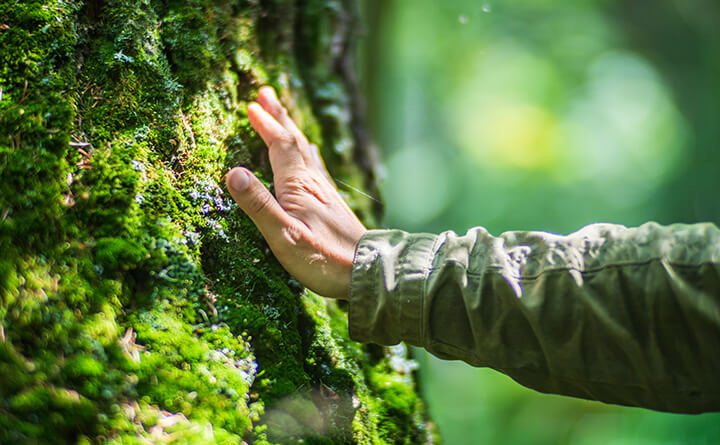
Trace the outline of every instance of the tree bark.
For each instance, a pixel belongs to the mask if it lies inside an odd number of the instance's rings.
[[[376,197],[375,159],[365,133],[352,63],[357,14],[350,0],[196,0],[8,1],[0,4],[0,369],[0,443],[425,443],[433,440],[405,349],[356,344],[348,339],[345,307],[305,290],[278,265],[256,228],[223,191],[223,175],[232,165],[245,164],[270,185],[272,180],[265,147],[249,125],[245,111],[259,85],[272,84],[298,124],[318,146],[351,205],[371,227],[381,212],[378,203],[356,189]]]

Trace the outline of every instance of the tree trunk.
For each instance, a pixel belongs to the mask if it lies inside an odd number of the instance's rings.
[[[265,147],[250,127],[244,110],[260,85],[273,84],[295,119],[321,150],[351,205],[372,226],[381,209],[357,188],[376,196],[373,158],[364,133],[352,70],[355,14],[351,0],[190,0],[6,1],[0,5],[0,395],[0,443],[329,443],[420,443],[432,441],[405,349],[361,345],[348,340],[345,307],[310,293],[283,271],[250,220],[235,206],[223,188],[223,175],[232,165],[245,164],[267,183],[272,182]]]

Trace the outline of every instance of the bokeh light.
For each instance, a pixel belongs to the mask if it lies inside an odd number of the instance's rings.
[[[694,222],[700,214],[717,214],[716,196],[704,190],[720,187],[717,174],[704,175],[703,187],[689,170],[711,172],[708,161],[720,165],[715,149],[717,132],[704,119],[708,112],[720,110],[720,94],[710,99],[703,91],[713,85],[704,72],[720,66],[720,37],[708,23],[720,26],[720,8],[679,6],[680,2],[665,0],[654,3],[609,1],[509,0],[488,3],[464,0],[450,2],[379,0],[366,2],[376,18],[368,25],[375,42],[368,45],[367,67],[374,130],[387,165],[383,190],[387,210],[385,226],[404,230],[436,232],[450,229],[461,232],[480,224],[496,235],[508,230],[544,230],[566,234],[598,220],[635,226],[648,220]],[[422,365],[421,381],[432,413],[448,445],[475,443],[504,444],[627,444],[714,443],[720,435],[720,415],[681,416],[538,394],[493,371],[440,360],[416,350]],[[691,49],[704,57],[692,66],[669,63]],[[702,31],[707,45],[678,42],[678,38],[698,39]],[[682,17],[677,29],[665,29]],[[682,26],[698,25],[690,34]]]

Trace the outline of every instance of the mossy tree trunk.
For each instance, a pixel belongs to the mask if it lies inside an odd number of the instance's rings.
[[[260,85],[273,84],[304,131],[317,143],[352,206],[370,226],[378,211],[376,204],[354,188],[375,195],[372,157],[365,141],[352,74],[352,38],[356,18],[351,0],[128,0],[120,1],[8,0],[0,3],[0,421],[0,443],[187,443],[421,443],[431,441],[405,350],[363,346],[348,340],[345,308],[308,292],[282,270],[255,228],[223,191],[223,174],[234,165],[250,166],[269,186],[272,179],[264,146],[250,127],[244,110]]]

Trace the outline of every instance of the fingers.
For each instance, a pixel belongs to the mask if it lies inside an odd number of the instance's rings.
[[[251,103],[248,107],[248,117],[252,126],[258,133],[267,145],[271,147],[276,143],[280,141],[289,141],[290,135],[284,127],[278,123],[276,119],[271,115],[257,103]]]
[[[258,93],[258,103],[270,114],[285,128],[294,136],[298,138],[298,142],[307,144],[307,140],[302,132],[297,127],[294,122],[289,116],[286,110],[279,101],[273,87],[265,86],[260,89]]]
[[[307,164],[310,165],[312,161],[312,157],[308,147],[308,142],[305,136],[296,125],[278,99],[276,94],[273,88],[269,86],[265,86],[260,89],[258,93],[258,102],[262,108],[275,118],[275,120],[279,123],[294,137],[297,142],[297,147],[301,155]]]
[[[269,191],[253,174],[243,167],[236,167],[229,172],[226,179],[228,190],[233,198],[241,208],[253,221],[269,242],[280,239],[284,228],[292,225],[291,218],[279,204]]]
[[[298,149],[296,140],[277,120],[258,104],[252,102],[248,107],[247,113],[251,124],[258,133],[269,148],[272,167],[274,173],[282,173],[288,168],[298,168],[304,166],[304,161]]]

